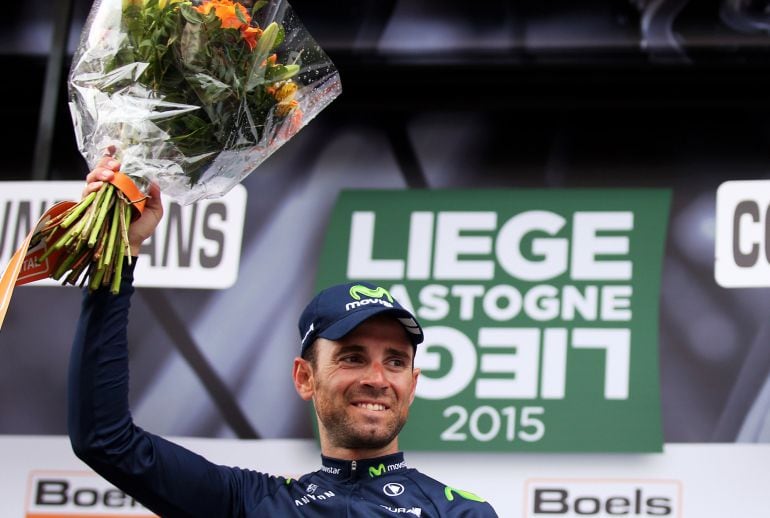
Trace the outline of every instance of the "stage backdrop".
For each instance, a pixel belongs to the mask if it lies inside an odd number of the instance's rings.
[[[349,278],[352,227],[370,229],[371,247],[353,241],[366,266],[403,265],[403,277],[378,273],[386,288],[407,297],[435,338],[417,353],[425,384],[411,417],[429,416],[425,438],[410,427],[403,436],[409,463],[453,485],[484,495],[506,516],[680,516],[689,518],[766,517],[770,431],[769,208],[767,21],[757,2],[453,2],[444,0],[322,3],[297,0],[293,6],[340,68],[344,94],[243,183],[246,200],[197,207],[172,208],[156,239],[143,250],[129,328],[132,414],[139,426],[177,438],[217,460],[280,473],[308,471],[319,465],[310,409],[296,394],[289,375],[299,349],[298,314],[324,279]],[[80,300],[79,290],[43,283],[17,288],[0,336],[0,492],[0,514],[11,517],[44,512],[86,516],[117,507],[142,515],[129,498],[103,484],[72,457],[66,439],[66,366]],[[14,46],[0,55],[3,120],[7,125],[1,171],[6,180],[74,180],[72,197],[77,197],[87,170],[74,145],[63,90],[48,89],[73,47],[91,2],[76,2],[69,45],[63,24],[56,45],[47,45],[45,28],[67,19],[60,3],[31,0],[7,10],[3,35]],[[565,244],[570,251],[567,270],[551,279],[521,279],[497,243],[533,210],[542,229],[523,240],[522,262],[535,263]],[[0,257],[8,258],[41,209],[36,186],[0,184]],[[625,279],[576,280],[572,251],[585,243],[613,245],[593,262],[633,266]],[[593,237],[574,236],[582,213],[604,213]],[[343,209],[340,193],[376,193],[376,205]],[[467,265],[495,271],[491,279],[440,278]],[[611,331],[619,346],[586,339],[585,329]],[[408,244],[420,231],[432,238]],[[461,350],[467,363],[451,364]],[[392,214],[395,226],[380,226]]]

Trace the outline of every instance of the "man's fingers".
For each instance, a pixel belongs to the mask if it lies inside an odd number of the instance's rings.
[[[92,192],[97,191],[101,187],[104,182],[100,181],[90,181],[92,182],[87,182],[85,187],[82,192],[82,197],[85,197]]]
[[[99,161],[94,169],[103,168],[109,169],[117,172],[119,169],[120,163],[111,156],[103,156]]]
[[[148,194],[147,192],[148,197],[146,201],[145,211],[152,211],[158,214],[158,217],[162,217],[163,209],[161,198],[161,191],[156,183],[152,183],[149,187]]]
[[[86,175],[86,185],[82,193],[83,196],[87,196],[91,192],[98,190],[102,186],[103,182],[109,182],[114,178],[115,172],[119,170],[120,163],[109,156],[103,156],[100,160],[96,167]]]
[[[152,182],[149,187],[148,194],[151,198],[157,199],[159,200],[161,195],[161,191],[158,185],[159,184]]]
[[[89,172],[86,178],[86,182],[89,183],[97,181],[111,181],[114,176],[114,173],[119,170],[120,163],[107,157],[106,157],[90,172]]]

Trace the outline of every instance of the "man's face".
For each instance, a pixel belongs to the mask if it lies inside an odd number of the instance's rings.
[[[402,326],[392,317],[384,315],[368,319],[339,341],[332,341],[320,338],[315,345],[315,365],[312,371],[312,396],[318,417],[321,437],[332,448],[363,450],[383,450],[378,453],[390,453],[397,450],[397,436],[407,419],[409,407],[413,400],[419,370],[412,367],[414,350]]]

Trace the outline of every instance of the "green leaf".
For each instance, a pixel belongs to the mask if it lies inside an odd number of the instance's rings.
[[[255,2],[253,8],[252,6],[251,15],[253,18],[257,12],[263,7],[268,4],[268,1],[264,0],[260,0],[260,1]]]
[[[228,97],[232,94],[232,89],[228,85],[209,75],[201,73],[187,76],[187,81],[195,88],[202,101],[206,104],[212,104],[220,101]]]
[[[181,5],[180,12],[187,22],[194,24],[199,24],[203,23],[204,19],[202,15],[197,11],[188,5]]]
[[[278,31],[278,33],[272,47],[273,49],[278,47],[284,41],[285,37],[285,31],[284,27],[280,24]]]
[[[215,27],[221,27],[221,20],[217,17],[215,9],[212,9],[205,15],[204,20],[207,25],[212,25]]]
[[[235,12],[236,16],[241,23],[246,24],[248,23],[243,11],[240,9],[236,7]],[[241,4],[236,4],[239,5]]]
[[[257,86],[265,83],[265,68],[268,55],[272,48],[279,33],[279,26],[276,22],[272,22],[264,30],[255,47],[252,58],[253,59],[245,86],[245,92],[250,91]]]
[[[255,49],[255,54],[258,56],[265,56],[260,59],[258,57],[260,63],[266,58],[269,51],[275,46],[275,42],[279,34],[281,27],[275,22],[271,22],[264,30],[259,40]]]
[[[285,80],[291,78],[299,72],[301,66],[294,64],[287,65],[279,65],[268,68],[265,74],[265,80],[271,82],[276,82]]]

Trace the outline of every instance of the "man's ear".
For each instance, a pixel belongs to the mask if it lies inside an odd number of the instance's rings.
[[[417,383],[421,370],[418,368],[414,368],[412,374],[413,379],[412,380],[412,386],[409,398],[409,404],[411,405],[414,400],[416,392],[416,387]]]
[[[293,379],[296,391],[302,399],[307,401],[311,400],[314,394],[313,371],[312,367],[308,361],[300,357],[294,359],[293,372]]]

